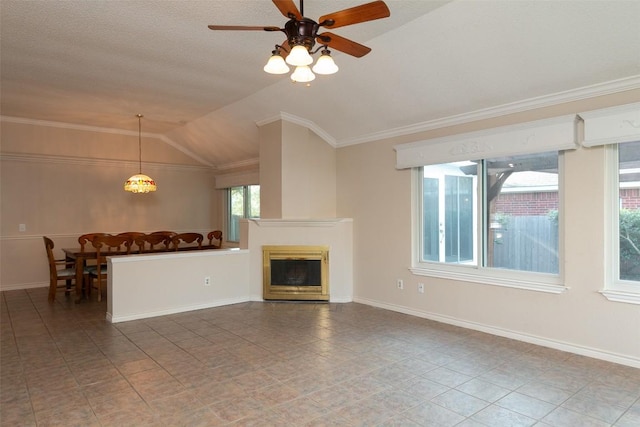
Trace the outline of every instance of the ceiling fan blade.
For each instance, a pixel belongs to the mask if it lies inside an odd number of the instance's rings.
[[[368,47],[343,37],[330,33],[323,33],[318,35],[316,40],[319,44],[326,45],[334,49],[359,58],[367,54],[372,50]]]
[[[390,16],[390,12],[387,6],[383,1],[380,0],[332,13],[319,18],[319,25],[332,29],[345,26],[369,21],[384,18]]]
[[[230,30],[253,31],[281,31],[281,28],[273,26],[238,26],[216,25],[208,25],[208,28],[212,30]]]
[[[293,17],[297,19],[297,20],[301,20],[303,16],[302,15],[296,6],[293,0],[272,0],[281,13],[286,17],[290,19]]]

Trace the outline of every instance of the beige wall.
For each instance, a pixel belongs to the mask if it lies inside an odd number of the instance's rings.
[[[570,289],[562,294],[552,294],[413,275],[408,269],[411,265],[412,215],[411,170],[395,170],[394,145],[401,143],[600,108],[637,101],[640,97],[640,91],[632,91],[468,124],[389,140],[346,147],[338,149],[338,216],[354,218],[354,300],[529,341],[608,358],[640,366],[640,307],[632,304],[610,302],[599,293],[604,284],[604,148],[580,149],[565,153],[565,196],[564,217],[565,237],[564,264],[566,284]],[[427,287],[424,294],[417,294],[417,285],[420,281]],[[395,283],[397,278],[404,279],[404,290],[398,290]]]
[[[77,246],[77,235],[90,232],[152,231],[162,229],[205,232],[218,227],[220,222],[216,215],[218,200],[214,195],[213,178],[211,171],[157,138],[143,138],[143,172],[153,177],[159,188],[155,193],[136,195],[123,191],[124,180],[138,172],[138,138],[136,134],[128,135],[107,132],[2,122],[0,185],[1,198],[0,241],[0,290],[48,284],[48,273],[42,237],[46,234],[55,241],[57,248]],[[27,231],[19,232],[19,224],[25,224]]]
[[[282,219],[336,218],[336,154],[334,148],[309,129],[300,125],[284,121],[278,121],[263,126],[260,130],[260,174],[261,196],[261,217],[269,219]]]
[[[259,131],[260,145],[259,149],[260,155],[260,199],[261,204],[260,209],[262,218],[282,218],[282,128],[281,121],[277,121],[260,127]]]

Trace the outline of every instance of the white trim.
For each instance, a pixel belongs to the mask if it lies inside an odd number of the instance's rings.
[[[135,263],[140,261],[143,256],[146,261],[157,260],[166,260],[168,256],[172,259],[187,258],[196,258],[229,255],[230,253],[235,254],[249,253],[248,249],[228,248],[223,248],[219,249],[208,249],[184,251],[174,251],[170,250],[158,253],[147,253],[124,255],[108,257],[113,264]]]
[[[257,166],[259,166],[259,157],[251,159],[219,165],[216,168],[216,170],[221,172],[229,170],[233,170],[243,168],[247,168]]]
[[[635,304],[640,304],[640,282],[620,280],[619,276],[620,268],[620,252],[619,223],[620,219],[619,198],[619,178],[618,145],[614,144],[605,146],[605,199],[604,214],[605,234],[604,241],[605,247],[604,264],[605,270],[604,287],[600,292],[608,301]]]
[[[520,332],[466,320],[422,310],[419,310],[400,305],[390,304],[370,299],[354,297],[354,302],[360,303],[401,313],[406,314],[460,327],[533,344],[598,359],[633,367],[640,368],[640,358],[605,351],[598,349],[583,346]]]
[[[560,278],[554,275],[549,275],[519,272],[515,273],[510,277],[507,275],[500,275],[501,271],[495,271],[492,269],[479,269],[475,267],[454,266],[458,267],[455,271],[442,269],[432,269],[421,267],[413,267],[409,269],[413,275],[441,278],[445,279],[462,281],[493,286],[499,286],[532,291],[560,294],[571,289],[563,284],[553,283]],[[547,281],[541,279],[552,279]],[[535,280],[536,277],[541,280]]]
[[[251,172],[236,173],[230,174],[216,175],[215,180],[215,189],[224,189],[239,186],[259,185],[259,181],[260,176],[258,171],[249,171]]]
[[[640,141],[640,103],[634,103],[608,108],[579,113],[580,117],[584,120],[584,139],[581,145],[588,147],[621,143],[627,142]]]
[[[192,311],[223,306],[247,302],[251,300],[247,296],[223,300],[219,300],[202,304],[197,304],[150,312],[139,313],[131,315],[115,316],[108,312],[106,314],[106,320],[112,323],[117,323],[141,319],[174,314]]]
[[[336,148],[336,140],[329,134],[312,121],[284,112],[280,112],[279,114],[256,122],[256,125],[259,127],[278,121],[278,120],[285,121],[302,126],[312,131],[322,139],[333,147]]]
[[[495,128],[397,145],[393,148],[396,150],[396,169],[403,169],[428,165],[486,158],[574,149],[578,148],[576,137],[576,115],[572,114],[548,119]]]
[[[49,282],[32,282],[30,283],[20,283],[16,284],[4,285],[0,287],[0,292],[16,290],[21,290],[39,288],[49,288]]]
[[[70,165],[95,166],[107,167],[111,168],[116,167],[133,167],[137,169],[140,163],[139,161],[76,157],[48,155],[17,153],[2,153],[0,156],[0,161],[9,161],[33,163],[40,163]],[[197,170],[209,172],[213,172],[212,168],[200,165],[187,165],[146,162],[142,162],[143,169],[182,170]]]
[[[64,129],[78,130],[82,131],[113,134],[131,136],[138,136],[138,132],[134,131],[119,129],[69,123],[32,119],[0,115],[0,122],[23,124]],[[193,159],[211,168],[215,168],[214,165],[206,161],[188,149],[176,143],[164,135],[160,134],[141,132],[141,136],[148,138],[155,138],[160,140]]]
[[[475,121],[483,120],[566,103],[640,88],[640,75],[629,77],[570,90],[528,99],[479,110],[473,112],[436,119],[415,124],[356,137],[339,140],[337,146],[338,148],[418,133],[446,127],[461,125]]]
[[[640,305],[640,292],[625,292],[613,289],[606,289],[599,292],[610,301],[615,302],[620,302],[625,303],[636,304]]]

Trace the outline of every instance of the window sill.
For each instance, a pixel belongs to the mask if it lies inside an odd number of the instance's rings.
[[[501,277],[496,275],[480,274],[478,270],[474,269],[470,271],[456,271],[432,269],[421,267],[414,267],[409,269],[415,275],[462,281],[475,283],[494,286],[499,286],[525,290],[532,291],[556,294],[561,294],[570,288],[560,284],[552,283],[541,281],[533,280],[525,275],[522,277]]]
[[[613,290],[603,290],[599,292],[606,298],[610,301],[614,302],[618,302],[634,304],[640,304],[640,293],[625,292],[621,291]]]

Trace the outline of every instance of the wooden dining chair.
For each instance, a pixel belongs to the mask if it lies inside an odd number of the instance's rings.
[[[62,259],[56,259],[53,252],[54,246],[54,242],[50,238],[43,236],[46,251],[48,260],[50,278],[48,298],[48,302],[54,302],[55,300],[56,291],[60,288],[65,288],[65,295],[70,295],[72,284],[75,280],[76,276],[75,263]],[[63,284],[59,284],[60,280],[65,282]]]
[[[171,242],[171,238],[162,234],[155,234],[147,234],[137,237],[134,241],[135,245],[140,249],[140,253],[150,252],[154,252],[160,250],[169,250]]]
[[[222,246],[222,239],[223,235],[221,230],[215,230],[208,233],[207,236],[209,242],[209,246],[213,246],[216,248],[221,248]],[[214,240],[218,241],[214,244]]]
[[[82,235],[78,238],[78,242],[80,245],[81,251],[85,251],[85,246],[86,248],[87,243],[92,243],[94,238],[97,236],[103,236],[108,234],[106,233],[88,233]]]
[[[177,251],[181,245],[193,244],[195,243],[199,249],[202,248],[203,235],[199,233],[179,233],[172,237],[171,243],[174,250]]]
[[[161,235],[169,238],[170,239],[178,233],[171,231],[156,231],[148,234],[153,235]]]
[[[142,252],[142,248],[141,246],[137,244],[136,240],[140,237],[145,236],[145,233],[141,232],[121,232],[123,233],[118,233],[117,236],[124,236],[129,238],[131,243],[130,249],[130,253],[140,253]]]
[[[94,278],[96,281],[96,288],[98,292],[98,301],[102,300],[102,283],[107,277],[107,257],[114,255],[126,255],[130,254],[132,243],[131,237],[124,235],[104,235],[93,238],[92,245],[96,250],[96,270],[90,273],[90,279],[89,288],[93,287]]]

